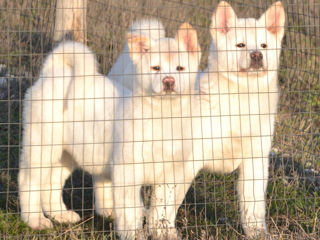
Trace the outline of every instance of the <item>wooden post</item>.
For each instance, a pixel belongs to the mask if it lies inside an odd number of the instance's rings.
[[[55,27],[54,31],[54,35],[53,39],[58,42],[62,40],[65,34],[70,33],[72,34],[74,40],[84,43],[86,43],[87,37],[87,26],[86,22],[87,4],[87,0],[57,0],[56,7]]]

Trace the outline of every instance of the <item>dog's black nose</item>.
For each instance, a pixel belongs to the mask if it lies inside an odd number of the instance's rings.
[[[175,79],[172,77],[168,76],[166,77],[162,80],[163,84],[163,90],[166,92],[170,92],[174,91],[175,83]]]
[[[255,69],[259,69],[263,67],[263,55],[261,51],[256,51],[258,50],[251,52],[250,55],[251,60],[250,67],[250,68]]]
[[[262,55],[261,51],[254,51],[250,53],[250,55],[251,59],[257,62],[261,61],[263,58],[263,53]]]

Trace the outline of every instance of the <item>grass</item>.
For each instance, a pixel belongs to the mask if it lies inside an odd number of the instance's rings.
[[[320,239],[320,233],[320,63],[320,4],[320,0],[294,1],[284,0],[287,16],[287,25],[280,65],[279,78],[281,93],[273,146],[270,158],[270,176],[267,199],[267,223],[271,233],[277,239]],[[90,176],[78,170],[67,183],[64,190],[64,199],[67,205],[78,212],[82,217],[82,222],[74,225],[55,225],[54,229],[43,231],[33,231],[19,220],[19,211],[17,179],[20,141],[21,141],[21,115],[23,95],[25,91],[37,77],[44,58],[54,45],[52,39],[55,1],[2,0],[0,4],[0,63],[6,66],[0,73],[0,77],[8,81],[8,85],[0,85],[0,237],[8,238],[93,239],[116,239],[112,231],[112,220],[95,216],[93,209],[92,180]],[[88,17],[88,44],[98,55],[102,73],[107,73],[117,57],[123,45],[125,32],[133,19],[152,16],[162,19],[169,36],[173,37],[179,25],[186,21],[191,23],[197,30],[203,54],[201,65],[202,70],[206,66],[210,39],[208,28],[210,24],[210,18],[218,1],[204,0],[195,1],[189,0],[172,0],[168,1],[144,0],[139,1],[127,0],[89,0]],[[201,172],[195,180],[178,212],[177,224],[186,239],[245,239],[240,224],[235,184],[237,173],[226,175],[217,175]],[[240,17],[258,17],[272,1],[235,0],[230,2]]]

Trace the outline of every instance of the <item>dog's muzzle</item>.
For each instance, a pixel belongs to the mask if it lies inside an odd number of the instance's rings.
[[[175,87],[175,79],[172,77],[166,76],[168,77],[166,77],[162,79],[163,85],[163,91],[165,91],[167,93],[173,92]]]
[[[250,60],[251,58],[250,68],[254,69],[258,69],[263,68],[263,55],[261,51],[254,51],[250,53]]]

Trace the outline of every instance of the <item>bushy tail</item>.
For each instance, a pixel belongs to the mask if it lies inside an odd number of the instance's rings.
[[[55,58],[64,58],[57,61],[53,61],[59,63],[63,66],[56,66],[59,67],[68,67],[72,69],[72,75],[75,77],[87,75],[88,76],[92,76],[97,73],[97,69],[98,65],[96,59],[95,54],[93,54],[89,47],[84,44],[72,41],[67,41],[61,43],[55,48],[51,54]]]
[[[61,89],[64,89],[64,93],[63,96],[58,96],[61,98],[66,99],[69,90],[70,82],[73,81],[79,77],[83,77],[85,76],[88,78],[92,77],[98,74],[98,64],[96,60],[95,54],[93,54],[89,47],[84,44],[78,42],[72,41],[68,41],[64,42],[61,42],[52,52],[47,58],[42,69],[41,73],[40,78],[48,79],[52,79],[57,90],[57,94],[61,94]],[[55,79],[59,78],[63,78],[63,86],[58,87],[59,83]],[[53,100],[55,97],[53,95]]]

